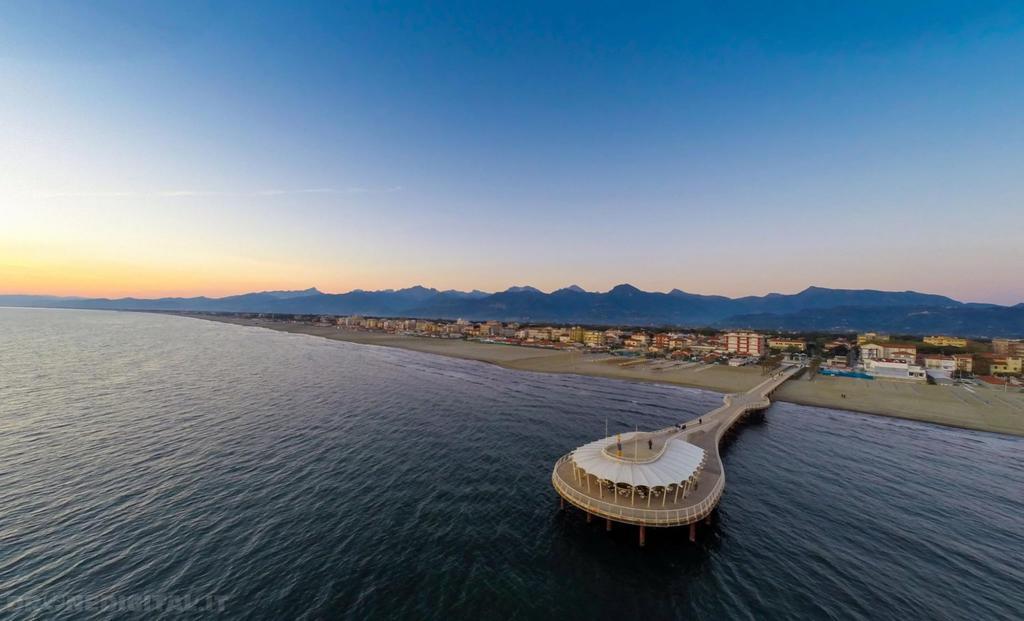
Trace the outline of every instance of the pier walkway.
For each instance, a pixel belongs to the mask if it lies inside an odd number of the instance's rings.
[[[592,516],[605,517],[609,530],[613,521],[641,526],[640,539],[643,546],[645,526],[660,527],[691,526],[691,540],[695,535],[695,525],[710,515],[717,506],[724,491],[726,478],[719,450],[722,439],[736,423],[750,413],[769,408],[772,392],[803,369],[799,366],[788,366],[776,371],[757,386],[744,393],[726,395],[722,406],[695,420],[656,431],[623,433],[583,446],[560,458],[552,471],[552,483],[562,500],[585,511],[589,522]]]

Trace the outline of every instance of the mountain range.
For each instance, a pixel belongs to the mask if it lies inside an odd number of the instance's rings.
[[[337,294],[324,293],[314,288],[296,291],[264,291],[218,298],[202,297],[145,299],[133,298],[81,298],[27,295],[0,295],[0,306],[24,306],[86,309],[324,314],[483,320],[611,325],[702,327],[841,332],[874,330],[902,334],[946,333],[979,337],[1024,337],[1024,303],[1013,306],[961,302],[948,297],[911,291],[897,292],[810,287],[798,293],[733,298],[688,293],[677,289],[667,292],[647,292],[625,283],[605,292],[591,292],[574,285],[548,293],[529,286],[512,287],[502,292],[440,290],[418,286],[398,290],[354,291]]]

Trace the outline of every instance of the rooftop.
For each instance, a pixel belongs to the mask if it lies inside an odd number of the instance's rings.
[[[635,432],[602,439],[579,447],[572,454],[573,463],[582,470],[600,479],[617,485],[642,486],[648,488],[681,485],[699,471],[705,459],[704,450],[677,437],[678,431],[674,428],[657,432]]]

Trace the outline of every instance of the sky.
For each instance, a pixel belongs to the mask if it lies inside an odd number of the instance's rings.
[[[0,2],[0,293],[112,296],[216,295],[316,286],[325,292],[422,286],[494,291],[525,283],[548,291],[571,284],[598,291],[626,282],[642,288],[735,296],[799,291],[808,286],[926,291],[965,300],[1015,304],[1024,299],[1024,5],[1011,2],[834,2],[582,3],[74,2]]]

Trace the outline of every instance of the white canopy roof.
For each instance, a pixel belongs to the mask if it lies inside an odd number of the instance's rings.
[[[576,465],[596,477],[618,483],[623,483],[634,486],[665,487],[671,484],[681,484],[688,479],[700,468],[704,458],[705,451],[701,448],[680,439],[674,438],[667,440],[665,450],[656,460],[645,463],[636,463],[611,457],[603,449],[616,440],[610,437],[580,446],[572,454],[572,458]]]

